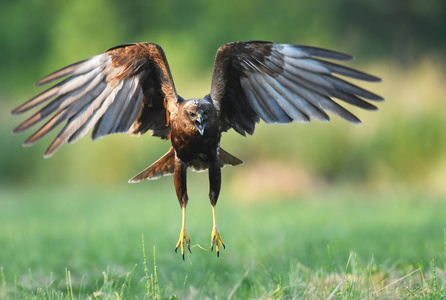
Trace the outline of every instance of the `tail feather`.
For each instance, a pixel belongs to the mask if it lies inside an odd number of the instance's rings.
[[[129,183],[134,183],[139,182],[145,179],[153,180],[168,175],[172,175],[174,171],[175,152],[172,146],[169,151],[159,159],[147,168],[129,180]],[[219,160],[221,169],[222,168],[227,165],[235,166],[238,165],[243,164],[243,161],[232,155],[220,147]],[[199,159],[195,159],[190,162],[188,166],[192,168],[193,171],[199,172],[204,171],[208,169],[208,163],[205,162]]]
[[[243,161],[232,155],[223,149],[221,147],[220,150],[219,156],[220,162],[220,167],[222,168],[227,165],[229,165],[234,166],[243,164]]]
[[[170,150],[159,159],[147,168],[129,180],[129,183],[136,183],[141,181],[145,179],[154,180],[166,175],[172,175],[174,171],[175,152],[172,146]]]
[[[226,151],[224,149],[220,148],[219,155],[219,163],[221,168],[225,167],[227,165],[235,166],[238,165],[243,164],[243,161],[232,155]],[[189,167],[191,167],[193,171],[197,172],[201,172],[207,170],[208,168],[208,163],[199,159],[195,159],[190,162]]]

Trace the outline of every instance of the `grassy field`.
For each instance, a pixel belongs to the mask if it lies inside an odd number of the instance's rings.
[[[421,4],[401,1],[284,1],[271,6],[270,1],[234,3],[238,9],[224,1],[139,1],[83,1],[6,1],[0,2],[0,19],[9,26],[1,26],[0,77],[0,299],[399,299],[446,299],[446,120],[443,108],[446,96],[444,1],[436,0]],[[363,121],[363,126],[354,126],[332,115],[332,123],[295,124],[286,126],[258,124],[255,135],[245,138],[232,131],[223,135],[222,147],[243,160],[246,165],[229,172],[223,170],[223,187],[217,208],[219,228],[226,247],[218,259],[209,246],[212,222],[208,193],[207,174],[188,175],[190,203],[188,207],[187,228],[192,240],[192,254],[187,254],[185,263],[174,249],[180,232],[181,212],[170,178],[134,185],[125,181],[168,151],[169,143],[147,136],[137,139],[115,134],[93,144],[87,137],[72,145],[65,145],[49,160],[41,159],[55,132],[30,148],[25,149],[20,145],[32,132],[15,137],[10,133],[26,116],[11,116],[10,110],[44,90],[33,86],[35,81],[58,68],[122,43],[144,41],[156,42],[165,49],[178,92],[186,99],[209,93],[213,58],[218,47],[225,42],[256,39],[318,46],[352,54],[358,59],[345,65],[381,77],[382,83],[353,82],[386,98],[375,113],[344,105]]]
[[[1,164],[0,199],[0,299],[96,299],[119,298],[250,299],[289,298],[326,299],[446,298],[445,264],[446,192],[444,181],[446,166],[446,141],[443,128],[446,124],[441,107],[445,92],[443,71],[433,66],[434,60],[428,59],[408,71],[394,67],[379,65],[370,73],[383,75],[384,81],[379,92],[388,99],[377,114],[357,113],[367,115],[364,126],[351,126],[334,117],[330,125],[318,123],[298,126],[267,126],[261,123],[254,137],[244,138],[235,134],[225,134],[222,147],[243,159],[246,165],[231,172],[224,171],[223,190],[217,208],[220,232],[227,247],[218,258],[209,249],[212,222],[206,173],[189,175],[188,231],[192,240],[192,253],[184,263],[174,249],[180,231],[181,211],[170,178],[134,185],[126,184],[126,180],[165,152],[169,145],[156,139],[144,138],[131,140],[126,136],[114,136],[93,145],[87,138],[69,147],[63,147],[51,160],[43,160],[41,156],[48,143],[42,142],[31,149],[21,149],[20,138],[10,135],[15,120],[9,115],[10,107],[0,101]]]
[[[186,299],[303,298],[313,299],[436,298],[446,297],[445,262],[445,222],[446,202],[441,197],[402,191],[371,193],[349,188],[327,189],[315,195],[308,195],[293,199],[260,199],[256,202],[244,200],[233,192],[223,192],[217,207],[219,227],[227,247],[218,258],[209,248],[212,219],[207,193],[206,175],[192,175],[187,223],[192,242],[192,254],[187,254],[185,263],[173,250],[180,230],[181,212],[172,187],[171,178],[135,185],[120,184],[112,188],[30,188],[22,189],[2,188],[0,193],[0,252],[1,280],[0,299],[107,299],[182,298]]]

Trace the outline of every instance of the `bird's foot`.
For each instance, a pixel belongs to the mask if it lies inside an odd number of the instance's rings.
[[[184,246],[185,242],[190,253],[192,253],[190,249],[190,239],[185,228],[181,228],[183,229],[181,230],[179,240],[176,246],[175,251],[176,253],[179,247],[180,248],[181,246],[181,252],[183,260],[183,261],[185,260],[184,256],[185,252]]]
[[[220,236],[220,234],[217,227],[215,226],[214,225],[211,235],[211,250],[212,252],[215,244],[216,251],[217,253],[217,257],[219,257],[220,244],[225,250],[225,245],[222,240]]]

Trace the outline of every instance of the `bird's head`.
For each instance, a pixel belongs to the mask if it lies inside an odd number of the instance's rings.
[[[189,119],[191,123],[198,131],[202,135],[203,135],[209,115],[209,111],[213,108],[212,104],[206,101],[199,99],[193,99],[188,101],[184,105],[184,111],[185,117]]]

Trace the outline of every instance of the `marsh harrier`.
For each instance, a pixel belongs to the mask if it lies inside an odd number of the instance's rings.
[[[64,79],[12,111],[13,114],[20,114],[46,102],[49,102],[15,129],[13,133],[19,133],[45,119],[48,121],[23,143],[28,146],[33,144],[61,123],[65,124],[45,153],[45,157],[50,157],[65,142],[75,142],[92,129],[91,138],[95,140],[109,134],[120,133],[139,135],[151,130],[152,135],[171,141],[171,149],[163,156],[129,181],[138,182],[147,179],[156,179],[164,175],[173,174],[176,193],[182,210],[182,227],[175,251],[180,248],[184,260],[185,245],[190,249],[190,241],[185,222],[188,199],[186,180],[186,172],[189,167],[197,171],[208,170],[210,187],[209,195],[213,217],[213,226],[211,236],[211,250],[215,246],[218,257],[220,248],[224,245],[217,227],[215,207],[221,188],[221,168],[226,165],[238,165],[243,162],[219,147],[222,132],[232,129],[242,135],[254,133],[255,125],[262,120],[269,124],[273,123],[308,122],[312,119],[328,122],[330,118],[327,111],[353,123],[360,123],[359,119],[339,104],[333,98],[367,110],[376,110],[375,106],[365,100],[379,101],[383,100],[380,96],[365,90],[335,75],[366,81],[381,81],[377,77],[331,62],[353,60],[351,56],[337,52],[313,47],[257,41],[226,43],[218,49],[214,64],[210,93],[202,98],[185,100],[177,93],[164,51],[160,46],[152,43],[125,44],[110,49],[104,53],[68,66],[38,81],[37,85],[47,84],[59,79]]]

